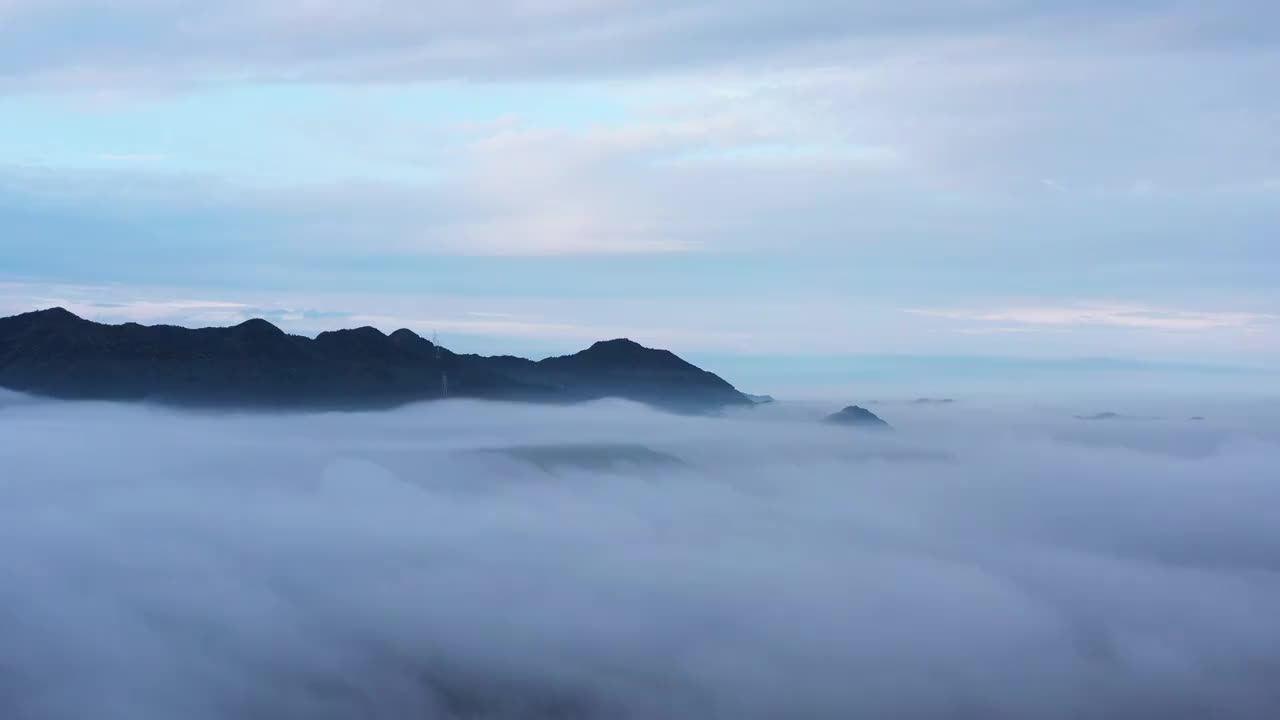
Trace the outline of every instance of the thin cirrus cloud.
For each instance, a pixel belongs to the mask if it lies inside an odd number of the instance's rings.
[[[545,356],[574,352],[596,341],[625,335],[651,346],[668,348],[709,364],[763,385],[810,383],[793,369],[823,358],[881,354],[986,357],[1012,354],[1029,360],[1112,355],[1198,363],[1207,367],[1252,367],[1280,356],[1275,319],[1261,314],[1196,312],[1166,308],[1097,307],[1027,308],[975,311],[900,309],[881,303],[808,298],[761,298],[744,292],[711,298],[652,298],[641,304],[626,295],[583,302],[553,297],[498,297],[456,294],[279,292],[242,291],[229,300],[227,291],[169,289],[143,292],[118,287],[0,283],[0,315],[59,305],[97,321],[229,326],[254,317],[264,317],[291,333],[308,335],[346,327],[373,326],[387,332],[406,327],[426,336],[439,332],[445,345],[459,352]],[[1015,334],[1019,341],[1011,345],[1000,338]]]
[[[1083,326],[1102,326],[1152,330],[1190,332],[1213,330],[1259,331],[1280,322],[1280,316],[1265,313],[1196,311],[1123,305],[1080,305],[1082,306],[1036,307],[1032,306],[987,310],[933,309],[912,309],[904,311],[912,314],[993,324],[999,329],[1046,329]]]

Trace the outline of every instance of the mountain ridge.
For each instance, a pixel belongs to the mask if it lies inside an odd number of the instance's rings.
[[[628,399],[672,410],[702,412],[752,402],[724,379],[683,360],[668,350],[649,348],[626,338],[600,341],[577,353],[535,361],[515,356],[458,355],[403,327],[389,334],[371,326],[322,332],[313,338],[290,334],[264,319],[254,318],[230,327],[188,328],[174,325],[106,324],[84,319],[59,306],[0,319],[0,387],[38,395],[72,399],[152,401],[178,405],[287,408],[348,409],[387,407],[445,397],[459,397],[540,402],[569,403],[612,397]]]

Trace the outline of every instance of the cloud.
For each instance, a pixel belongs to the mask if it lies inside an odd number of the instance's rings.
[[[558,300],[540,330],[562,337],[621,326],[661,338],[719,331],[720,347],[795,346],[832,351],[918,352],[927,332],[948,351],[983,352],[1001,335],[1070,354],[1087,327],[1096,353],[1275,352],[1274,331],[1260,316],[1275,315],[1280,217],[1275,200],[1278,96],[1270,90],[1278,65],[1271,3],[932,2],[702,2],[506,2],[473,7],[409,2],[108,2],[11,2],[3,17],[16,40],[0,49],[9,95],[0,98],[12,140],[0,146],[0,219],[8,277],[47,283],[133,284],[161,302],[198,286],[220,300],[271,287],[298,293],[280,304],[444,324],[476,317],[314,300],[319,294],[530,297]],[[1123,297],[1139,314],[1074,325],[917,316],[905,321],[897,308],[985,311],[1011,297],[1032,297],[1050,309]],[[1180,324],[1215,324],[1204,332],[1235,333],[1226,318],[1142,316],[1166,307],[1258,314],[1250,338],[1206,349],[1149,342]],[[83,161],[103,149],[144,149],[164,162]],[[77,96],[132,100],[83,112]],[[823,329],[797,327],[796,318],[820,319]]]
[[[58,166],[64,136],[21,145],[47,148],[42,181],[30,167],[0,169],[0,185],[19,177],[18,205],[28,206],[33,194],[81,197],[80,213],[126,193],[124,208],[204,209],[216,198],[220,216],[262,228],[236,229],[272,246],[486,256],[638,255],[800,250],[837,254],[856,266],[936,256],[982,266],[992,256],[1030,273],[1059,262],[1133,268],[1138,283],[1171,261],[1192,282],[1208,270],[1232,278],[1277,261],[1271,239],[1279,221],[1273,200],[1276,100],[1267,85],[1280,56],[1248,46],[1220,52],[1144,50],[1118,42],[1084,48],[1075,32],[1052,23],[1000,25],[982,33],[961,21],[953,31],[904,37],[870,56],[855,50],[766,66],[699,67],[602,83],[577,80],[494,84],[397,83],[370,91],[327,83],[297,97],[299,82],[281,83],[279,94],[236,95],[254,80],[202,96],[209,109],[194,116],[179,100],[158,99],[137,114],[149,127],[184,126],[192,136],[163,163],[107,163],[145,172],[90,173]],[[431,120],[441,108],[477,104],[466,122]],[[219,154],[202,153],[205,122],[222,128]],[[102,122],[73,123],[72,135],[95,136]],[[24,135],[40,140],[47,123],[38,112]],[[368,100],[402,93],[400,103]]]
[[[313,0],[231,1],[218,4],[127,0],[97,3],[86,0],[9,0],[0,15],[15,38],[0,55],[0,72],[16,83],[83,85],[212,82],[243,78],[398,82],[457,77],[476,79],[639,74],[732,63],[764,66],[801,57],[826,57],[852,43],[874,48],[912,38],[933,41],[956,34],[981,37],[994,33],[1059,28],[1101,47],[1138,50],[1264,47],[1274,36],[1274,8],[1263,0],[1247,0],[1220,7],[1156,0],[1122,4],[1012,0],[964,4],[927,0],[896,4],[807,0],[781,7],[766,0],[739,2],[713,0],[692,5],[672,1],[598,0],[567,2],[496,1],[480,6],[384,0],[356,4]]]
[[[62,307],[80,316],[101,322],[181,325],[201,327],[234,325],[253,318],[263,318],[283,324],[318,324],[324,328],[352,321],[352,314],[348,312],[276,305],[264,306],[214,299],[193,299],[177,297],[157,297],[119,287],[110,288],[67,285],[45,286],[31,294],[32,286],[0,282],[0,314],[15,314],[32,309]]]
[[[986,310],[941,309],[912,309],[903,311],[912,314],[993,325],[970,329],[977,331],[1018,331],[1078,327],[1114,327],[1156,331],[1195,332],[1226,330],[1257,331],[1274,327],[1280,320],[1280,316],[1265,313],[1194,311],[1126,305],[1076,305],[1064,306],[1017,307]]]
[[[390,332],[407,327],[421,334],[442,333],[444,345],[461,352],[545,356],[577,351],[597,340],[623,336],[685,355],[712,355],[718,365],[733,356],[755,357],[774,366],[761,383],[810,384],[807,370],[794,369],[793,360],[823,356],[844,366],[823,382],[856,382],[862,357],[919,356],[1041,359],[1095,357],[1253,369],[1270,366],[1280,354],[1280,335],[1273,314],[1236,308],[1190,310],[1109,302],[1055,306],[993,305],[987,308],[901,308],[892,299],[819,293],[760,294],[752,282],[699,293],[666,280],[666,295],[638,294],[630,287],[609,287],[620,282],[642,288],[666,270],[641,266],[626,274],[612,263],[638,265],[638,261],[613,259],[570,269],[600,276],[603,284],[584,297],[562,286],[552,267],[564,259],[511,260],[509,266],[496,266],[486,257],[450,271],[456,274],[485,273],[491,283],[478,291],[463,284],[423,293],[419,277],[403,288],[386,283],[366,289],[318,291],[304,286],[270,291],[251,288],[115,285],[0,281],[0,316],[58,305],[100,322],[168,323],[192,327],[235,324],[252,317],[265,317],[291,333],[311,335],[328,330],[368,325]],[[531,285],[517,285],[523,277],[544,272],[549,276]],[[718,261],[708,258],[706,268],[690,268],[694,281]],[[1075,380],[1090,376],[1087,366],[1074,374]],[[949,373],[945,366],[927,372]]]
[[[868,437],[817,423],[826,407],[782,406],[722,419],[669,417],[615,402],[567,409],[448,402],[383,413],[274,416],[188,415],[142,407],[58,404],[0,394],[5,472],[0,480],[0,629],[8,640],[0,650],[0,707],[14,719],[276,717],[577,718],[952,717],[1189,717],[1208,707],[1235,718],[1270,718],[1279,702],[1272,683],[1277,665],[1280,538],[1269,510],[1280,500],[1272,477],[1280,448],[1274,405],[1162,401],[1181,415],[1207,414],[1210,421],[1081,424],[1069,415],[1101,409],[1152,414],[1122,398],[1048,411],[965,403],[947,409],[894,406],[895,435]],[[647,461],[663,454],[681,458],[678,465]]]
[[[574,313],[571,309],[581,303],[533,298],[485,298],[472,295],[450,296],[392,295],[308,295],[304,297],[290,294],[249,292],[250,303],[221,300],[217,291],[205,291],[207,299],[188,299],[168,293],[119,287],[71,285],[48,285],[0,282],[0,316],[60,306],[84,318],[107,323],[173,324],[194,327],[235,325],[251,318],[266,318],[292,333],[314,335],[323,331],[370,325],[389,333],[405,327],[423,334],[445,333],[445,343],[459,352],[472,352],[478,338],[492,352],[512,353],[532,342],[540,350],[560,353],[578,350],[594,341],[623,336],[664,347],[698,348],[748,345],[750,338],[744,331],[719,329],[705,319],[692,326],[654,321],[647,313],[615,303],[604,304],[594,313]],[[474,310],[476,306],[503,308],[519,312]]]

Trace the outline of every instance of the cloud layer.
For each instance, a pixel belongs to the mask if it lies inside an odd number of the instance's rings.
[[[217,4],[144,0],[9,0],[0,6],[0,18],[17,38],[0,56],[0,70],[12,77],[36,76],[67,82],[107,82],[150,77],[211,80],[245,76],[278,79],[336,79],[377,82],[464,77],[576,76],[643,72],[729,63],[765,64],[841,51],[852,41],[874,49],[905,38],[947,39],[955,34],[1009,33],[1052,28],[1062,33],[1088,34],[1103,48],[1207,50],[1264,46],[1275,39],[1275,10],[1269,3],[1251,0],[1208,6],[1161,0],[1126,3],[1001,0],[957,4],[938,0],[916,0],[891,6],[869,1],[802,0],[783,8],[769,1],[679,3],[669,0],[501,0],[478,6],[386,0],[354,4],[321,0],[232,1]]]
[[[449,403],[378,414],[295,416],[194,416],[136,407],[47,403],[6,395],[0,397],[6,470],[0,484],[0,613],[0,706],[14,720],[260,717],[843,718],[858,714],[901,717],[1272,717],[1280,703],[1272,681],[1279,667],[1280,537],[1269,511],[1280,498],[1271,477],[1280,449],[1274,404],[1162,407],[1169,420],[1084,423],[1059,410],[971,405],[884,408],[898,433],[868,437],[815,423],[821,410],[782,406],[728,419],[675,418],[616,403],[564,409]],[[1211,414],[1203,423],[1173,418],[1170,411]],[[1137,418],[1150,408],[1117,407]]]

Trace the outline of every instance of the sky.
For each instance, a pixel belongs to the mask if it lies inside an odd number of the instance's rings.
[[[257,314],[299,334],[360,324],[438,332],[455,350],[557,355],[607,337],[628,336],[731,368],[768,387],[796,374],[863,364],[984,360],[992,377],[1017,363],[1049,369],[1071,364],[1202,369],[1204,378],[1265,371],[1280,364],[1280,150],[1280,7],[1269,0],[1176,1],[1028,0],[792,0],[494,0],[477,4],[393,0],[0,0],[0,313],[59,305],[101,320],[227,325]]]

